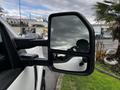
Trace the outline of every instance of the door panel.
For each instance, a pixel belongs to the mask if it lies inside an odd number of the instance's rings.
[[[10,90],[34,90],[35,86],[34,87],[35,83],[34,68],[33,66],[29,67],[27,67],[24,69],[10,69],[11,67],[10,63],[8,63],[10,67],[8,69],[10,70],[5,70],[4,72],[0,72],[0,90],[7,90],[5,89]],[[39,66],[37,67],[38,73],[37,90],[40,90],[40,88],[42,77],[43,66]],[[2,43],[3,45],[2,38],[0,38],[0,54],[4,56],[2,57],[6,56],[5,57],[5,60],[9,62],[9,59],[7,54],[5,53],[3,53],[4,51],[6,48],[3,49],[3,47],[1,47]],[[44,57],[44,55],[42,53],[42,49],[41,47],[39,51],[38,48],[35,48],[35,50],[32,49],[27,51],[27,53],[30,52],[28,53],[33,53],[33,51],[36,51],[34,52],[40,56],[38,57]],[[4,58],[2,58],[1,56],[1,60],[3,60]],[[5,68],[7,66],[6,64]],[[2,53],[1,52],[2,51],[3,51]]]
[[[34,81],[35,83],[34,78],[34,68],[32,67],[26,67],[22,72],[14,81],[7,90],[34,90]]]
[[[3,72],[0,72],[0,90],[6,90],[11,84],[15,79],[21,72],[23,69],[16,69],[12,70],[7,70]],[[17,90],[17,89],[16,88],[16,90]]]

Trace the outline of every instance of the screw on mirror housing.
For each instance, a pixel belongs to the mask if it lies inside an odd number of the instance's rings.
[[[94,70],[94,66],[95,60],[94,61],[95,55],[95,35],[94,30],[92,26],[84,16],[77,12],[61,12],[63,13],[58,13],[52,14],[49,16],[48,29],[48,39],[50,43],[49,42],[48,51],[48,57],[51,61],[52,59],[53,64],[54,65],[50,66],[51,70],[58,72],[71,74],[80,75],[87,75],[91,74]],[[58,54],[59,55],[64,54],[64,56],[62,56],[62,60],[55,57],[54,58],[54,54]],[[82,40],[82,38],[84,42],[88,41],[88,44],[84,43],[79,43],[79,46],[77,42]],[[88,45],[89,48],[88,49],[84,46],[87,45]],[[76,49],[80,46],[79,51]],[[73,45],[75,46],[72,46]]]

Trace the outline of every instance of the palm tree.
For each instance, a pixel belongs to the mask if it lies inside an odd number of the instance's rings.
[[[107,1],[105,0],[102,2],[98,2],[94,5],[96,14],[96,20],[99,21],[103,21],[109,25],[109,30],[113,31],[112,32],[112,35],[114,41],[115,39],[118,40],[118,46],[117,51],[115,55],[115,57],[119,59],[120,62],[120,0]]]

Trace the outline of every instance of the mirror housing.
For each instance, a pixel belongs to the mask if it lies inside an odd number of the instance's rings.
[[[63,13],[58,13],[52,14],[49,16],[48,27],[48,39],[49,43],[48,48],[48,58],[52,61],[53,65],[49,67],[52,69],[51,70],[58,72],[71,74],[84,75],[88,75],[92,73],[94,69],[95,57],[95,35],[94,30],[92,26],[84,16],[77,12],[61,12]],[[52,40],[53,35],[51,35],[51,32],[55,31],[53,32],[57,31],[58,28],[59,28],[58,32],[60,29],[57,25],[56,26],[54,25],[53,24],[54,19],[53,21],[53,19],[61,18],[62,19],[57,20],[56,19],[56,24],[57,22],[59,26],[60,25],[64,24],[63,23],[69,21],[68,26],[69,27],[70,27],[69,23],[72,23],[72,19],[71,22],[69,18],[67,21],[66,20],[66,18],[70,16],[74,16],[78,18],[79,18],[79,19],[84,25],[87,29],[89,33],[89,48],[90,46],[89,52],[76,52],[67,50],[51,48],[51,43],[53,43]],[[67,70],[66,68],[62,68],[62,67],[66,67],[68,66],[64,63],[68,62],[64,59],[62,64],[60,61],[64,58],[59,58],[59,59],[58,61],[56,57],[56,55],[61,55],[62,57],[62,55],[66,57],[68,55],[76,58],[77,57],[82,57],[82,61],[83,61],[84,57],[87,58],[87,65],[86,69],[82,71],[81,69],[80,71],[73,69],[69,69],[70,65],[69,64]],[[72,58],[71,57],[72,63],[74,63],[74,59]],[[62,65],[56,66],[56,63],[57,65],[58,63]],[[64,25],[60,27],[62,27],[65,28],[63,27],[67,24]],[[62,30],[61,31],[61,32],[65,30],[66,29]],[[57,60],[57,61],[57,62],[54,62],[55,60]],[[52,24],[54,27],[53,29]],[[70,60],[69,58],[68,63]],[[63,16],[65,18],[62,18]],[[58,21],[61,20],[61,22]],[[55,40],[57,38],[56,36]],[[76,65],[74,64],[73,64],[74,66]],[[59,24],[59,23],[60,23],[62,24]]]

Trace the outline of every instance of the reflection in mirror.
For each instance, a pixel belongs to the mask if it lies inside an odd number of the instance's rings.
[[[60,50],[73,52],[73,53],[77,52],[82,53],[80,52],[84,53],[88,53],[90,49],[90,47],[89,43],[90,43],[89,39],[90,35],[89,37],[89,31],[85,24],[84,26],[84,24],[82,20],[81,22],[80,18],[75,15],[68,15],[64,16],[57,16],[52,18],[51,23],[51,29],[50,48],[56,50]],[[53,67],[59,70],[70,71],[82,72],[87,70],[88,62],[88,58],[86,57],[80,56],[76,56],[69,54],[55,53],[53,52],[54,61],[53,62]]]
[[[55,60],[53,65],[56,69],[70,71],[78,71],[76,72],[85,71],[87,68],[87,58],[85,57],[77,57],[79,56],[74,57],[70,57],[66,58],[65,56],[61,55],[59,55],[57,59],[56,58],[56,62]]]
[[[89,32],[87,28],[84,24],[77,16],[73,15],[68,15],[70,16],[60,16],[54,17],[52,18],[51,27],[51,37],[50,48],[53,49],[66,50],[64,51],[71,50],[75,52],[89,52]]]

